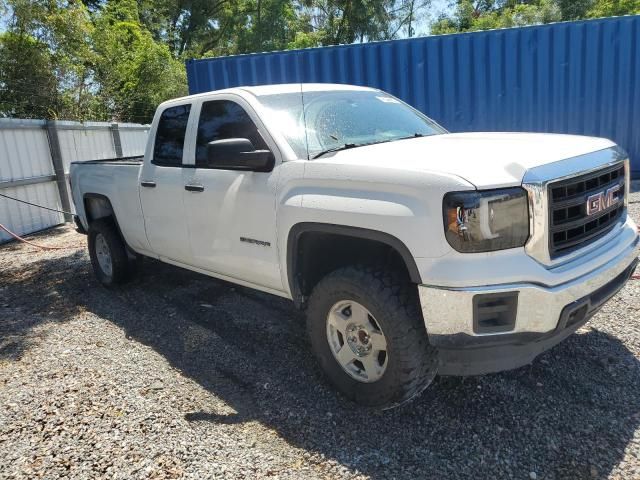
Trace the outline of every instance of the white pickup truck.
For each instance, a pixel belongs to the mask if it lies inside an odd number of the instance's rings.
[[[142,255],[286,298],[306,311],[310,343],[326,375],[344,395],[363,405],[385,408],[401,404],[425,389],[436,375],[474,375],[523,366],[582,326],[629,279],[637,262],[637,228],[627,214],[630,163],[624,151],[607,139],[549,134],[493,133],[451,134],[412,107],[379,90],[344,85],[296,84],[227,89],[168,101],[157,108],[144,158],[73,163],[70,172],[78,229],[87,234],[91,260],[98,279],[108,287],[127,281]]]

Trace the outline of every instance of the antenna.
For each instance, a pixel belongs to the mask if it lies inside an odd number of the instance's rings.
[[[302,110],[304,126],[305,142],[307,157],[308,161],[310,159],[309,152],[309,148],[307,131],[306,112],[306,108],[304,100],[303,84],[302,82],[298,85],[300,85],[301,100],[302,106]]]

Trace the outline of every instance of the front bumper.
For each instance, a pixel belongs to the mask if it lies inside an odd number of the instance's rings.
[[[479,287],[443,288],[419,285],[419,295],[430,343],[439,349],[441,362],[440,375],[474,375],[512,369],[531,363],[536,356],[558,343],[584,324],[605,302],[619,291],[633,272],[638,261],[637,256],[638,236],[618,255],[589,273],[562,284],[550,287],[532,283],[517,283]],[[509,330],[496,333],[478,333],[474,327],[474,297],[479,294],[517,294],[517,305],[514,324]]]

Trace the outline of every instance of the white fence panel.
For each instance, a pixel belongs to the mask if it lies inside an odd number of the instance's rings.
[[[44,128],[45,122],[37,120],[0,119],[0,193],[34,203],[41,204],[60,209],[60,199],[55,181],[47,134]],[[0,222],[19,235],[26,234],[63,223],[63,215],[0,197]],[[7,241],[12,237],[0,230],[0,242]]]
[[[119,124],[116,129],[111,123],[99,122],[82,123],[65,121],[46,122],[42,120],[0,119],[0,193],[26,201],[56,209],[63,209],[68,198],[59,196],[65,189],[65,183],[57,183],[56,170],[60,173],[59,177],[66,182],[71,162],[117,157],[118,134],[123,156],[144,155],[149,126],[134,124]],[[0,197],[0,222],[19,235],[25,235],[63,223],[64,215]],[[9,235],[0,230],[0,243],[11,239]],[[71,192],[67,181],[66,190]]]
[[[65,176],[67,181],[68,201],[71,211],[75,214],[75,208],[71,195],[71,190],[68,180],[71,162],[112,158],[117,157],[110,123],[100,122],[89,122],[83,123],[68,121],[55,121],[55,127],[58,137]]]
[[[8,229],[19,235],[23,235],[55,226],[65,222],[62,214],[53,212],[0,197],[0,223],[4,224]],[[0,190],[1,193],[30,202],[56,209],[62,208],[56,182],[51,180],[50,182],[19,186]],[[12,238],[5,232],[0,230],[0,243]]]
[[[134,124],[119,124],[119,130],[122,148],[122,152],[124,157],[143,155],[145,150],[149,131],[149,126],[142,126]]]
[[[64,121],[57,121],[55,124],[58,135],[65,173],[69,174],[70,163],[76,161],[84,161],[100,159],[113,158],[117,156],[114,145],[112,133],[110,128],[111,124],[102,122],[89,122],[83,123]]]
[[[45,122],[37,120],[26,120],[0,119],[0,177],[0,182],[12,181],[54,174],[46,130],[43,129]]]

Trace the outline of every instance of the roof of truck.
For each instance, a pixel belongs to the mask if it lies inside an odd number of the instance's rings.
[[[177,102],[182,102],[197,98],[204,97],[214,93],[249,93],[255,96],[301,92],[301,88],[303,92],[322,91],[352,90],[357,91],[373,91],[373,88],[346,84],[324,83],[288,83],[286,84],[280,84],[253,86],[243,86],[217,90],[172,99],[162,103],[161,105]]]
[[[317,91],[347,90],[359,90],[364,91],[373,89],[369,87],[365,87],[346,84],[324,83],[296,83],[292,84],[280,84],[244,87],[238,87],[257,96],[266,95],[286,93],[293,93],[300,92],[302,90],[306,92]]]

